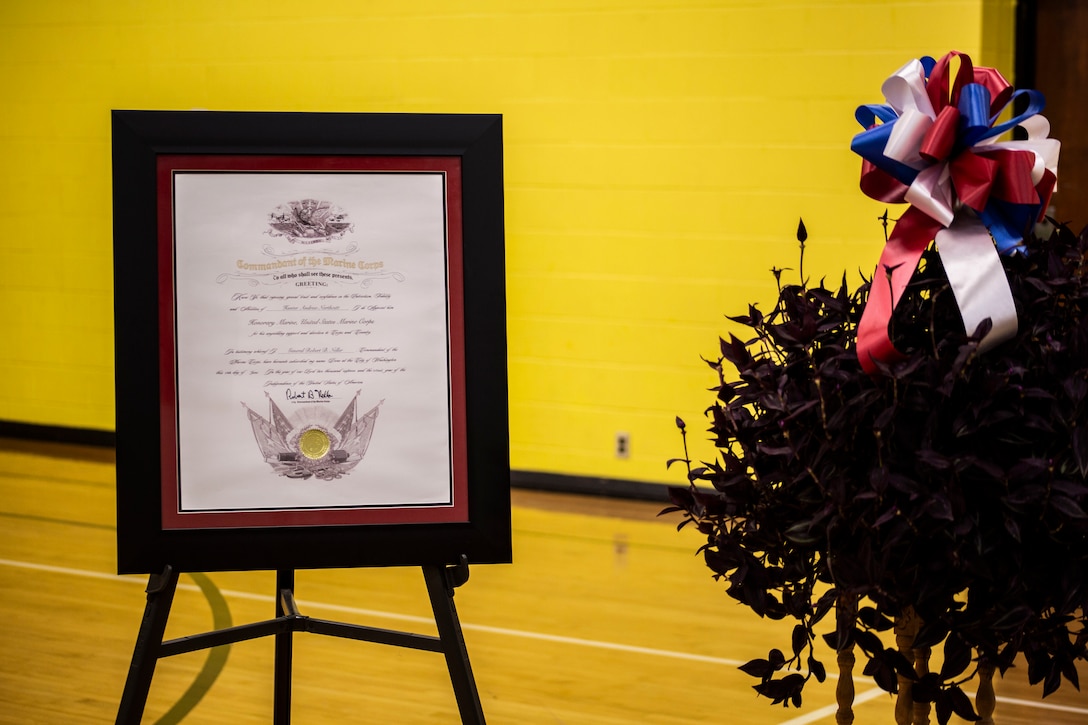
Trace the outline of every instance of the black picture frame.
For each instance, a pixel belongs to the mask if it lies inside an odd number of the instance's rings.
[[[503,195],[501,115],[226,112],[114,110],[112,114],[117,476],[117,550],[119,574],[158,574],[168,565],[179,571],[274,570],[340,567],[405,566],[467,563],[505,563],[511,561],[508,415],[506,359]],[[456,269],[463,323],[463,394],[460,411],[467,501],[464,517],[453,521],[414,520],[410,513],[392,522],[281,523],[196,525],[180,528],[164,524],[163,472],[173,466],[169,426],[163,426],[164,390],[177,388],[164,382],[172,352],[162,341],[172,334],[164,328],[162,270],[170,266],[157,239],[164,223],[162,158],[219,158],[340,159],[349,165],[363,158],[453,159],[459,171],[460,246]],[[414,461],[404,460],[404,470],[414,476],[427,476],[427,470],[413,471]]]

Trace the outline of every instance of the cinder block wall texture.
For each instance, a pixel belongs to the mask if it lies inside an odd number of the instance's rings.
[[[521,470],[657,482],[680,481],[663,463],[681,451],[673,417],[688,418],[697,454],[711,454],[698,431],[714,378],[699,356],[714,356],[729,315],[774,295],[771,266],[797,268],[796,222],[803,217],[810,233],[804,273],[814,279],[872,272],[883,238],[877,219],[884,209],[857,191],[858,160],[848,149],[857,104],[880,101],[881,80],[911,58],[960,50],[1012,77],[1014,0],[411,0],[347,0],[300,3],[293,0],[8,0],[0,4],[0,221],[0,420],[101,430],[114,427],[110,109],[499,113],[504,115],[510,400],[512,465]],[[616,457],[615,440],[620,431],[630,437],[630,457]]]

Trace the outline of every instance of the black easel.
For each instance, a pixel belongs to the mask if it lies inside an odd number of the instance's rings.
[[[469,579],[467,560],[463,555],[458,566],[422,565],[423,572],[438,631],[438,637],[311,618],[300,614],[294,599],[294,570],[277,570],[275,619],[164,641],[163,636],[180,574],[168,565],[161,574],[151,575],[147,589],[147,601],[116,721],[116,725],[138,725],[143,715],[157,659],[270,635],[275,636],[274,689],[274,725],[289,725],[291,709],[292,653],[294,632],[308,632],[441,653],[445,656],[462,722],[466,725],[484,725],[484,715],[472,673],[462,632],[453,601],[454,589]]]

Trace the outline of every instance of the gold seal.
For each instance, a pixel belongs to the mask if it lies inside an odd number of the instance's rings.
[[[328,452],[330,448],[330,440],[326,432],[317,428],[312,428],[303,432],[299,438],[298,444],[301,452],[304,456],[312,460],[317,460],[323,458]]]

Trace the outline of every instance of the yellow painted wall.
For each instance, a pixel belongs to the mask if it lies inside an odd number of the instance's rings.
[[[714,356],[724,317],[772,294],[771,266],[797,267],[796,224],[803,216],[811,235],[804,271],[813,277],[872,270],[882,237],[875,218],[884,210],[857,192],[858,161],[848,149],[857,104],[880,101],[880,81],[910,58],[957,49],[1012,76],[1012,0],[822,0],[338,0],[2,0],[0,21],[0,420],[107,430],[113,428],[112,313],[109,110],[114,108],[297,111],[490,113],[504,114],[509,350],[513,466],[525,470],[652,481],[678,480],[663,464],[681,450],[672,419],[681,414],[695,431],[714,379],[699,357]],[[630,434],[631,458],[614,457],[614,438],[619,431]]]

